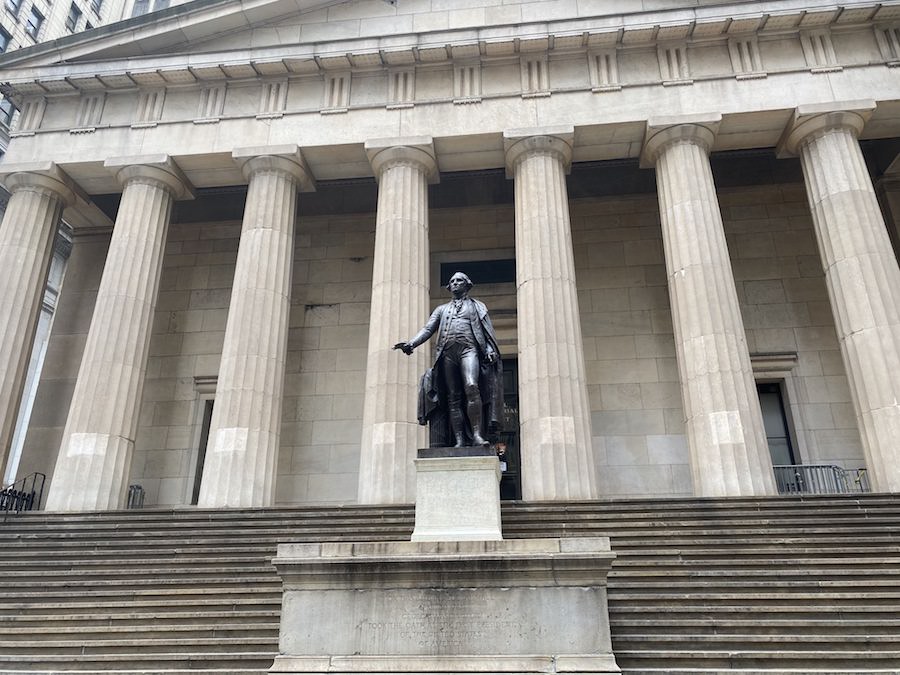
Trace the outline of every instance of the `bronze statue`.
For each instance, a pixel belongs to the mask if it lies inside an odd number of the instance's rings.
[[[453,298],[450,302],[437,307],[421,331],[408,341],[393,346],[408,355],[437,332],[438,336],[432,368],[427,370],[420,380],[418,420],[421,425],[429,424],[431,447],[448,446],[452,443],[457,447],[490,445],[486,437],[501,429],[503,404],[502,364],[495,334],[486,306],[481,302],[467,296],[474,284],[465,273],[457,272],[450,279],[447,287]]]

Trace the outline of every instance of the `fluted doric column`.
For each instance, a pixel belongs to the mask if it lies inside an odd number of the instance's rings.
[[[597,497],[596,469],[593,455],[582,337],[565,175],[571,162],[573,131],[571,127],[505,133],[507,174],[515,179],[515,221],[521,458],[523,498],[528,501],[589,499]]]
[[[52,164],[39,171],[24,171],[11,173],[4,182],[11,195],[0,229],[0,318],[0,435],[0,477],[5,467],[16,422],[52,253],[53,241],[64,206],[75,203],[75,187],[69,178]]]
[[[47,510],[67,511],[116,509],[124,507],[154,314],[172,203],[190,192],[187,180],[169,158],[154,156],[143,162],[141,157],[106,161],[106,167],[117,171],[117,176],[124,188],[97,297],[47,503]]]
[[[236,150],[232,155],[239,162],[249,183],[209,437],[198,503],[202,507],[246,507],[267,506],[273,503],[280,434],[282,403],[290,308],[290,300],[298,190],[313,190],[311,175],[296,146]]]
[[[358,498],[362,504],[414,503],[416,484],[414,462],[417,448],[426,446],[427,433],[416,421],[418,379],[429,363],[429,348],[421,348],[408,357],[392,349],[393,344],[407,340],[417,333],[428,318],[429,292],[428,183],[437,180],[438,174],[431,139],[423,137],[366,142],[366,150],[379,184],[370,325],[369,331]]]
[[[900,275],[870,177],[857,138],[875,103],[862,101],[825,109],[817,105],[798,109],[784,145],[786,151],[799,154],[837,332],[873,490],[885,492],[900,492]]]
[[[701,496],[732,496],[774,494],[774,477],[719,207],[708,156],[718,119],[678,124],[650,120],[643,156],[644,163],[655,167],[674,333],[695,495]]]

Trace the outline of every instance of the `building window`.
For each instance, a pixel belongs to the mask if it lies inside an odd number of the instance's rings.
[[[65,27],[70,33],[74,33],[76,31],[82,15],[82,12],[75,3],[72,3],[69,10],[65,23]]]
[[[0,103],[0,123],[8,129],[12,124],[13,117],[16,111],[14,104],[8,99],[3,99]]]
[[[91,8],[93,12],[99,16],[103,5],[103,0],[91,0]]]
[[[7,49],[11,41],[11,35],[4,29],[0,26],[0,53],[5,52]]]
[[[145,14],[167,8],[169,5],[170,0],[135,0],[132,11],[132,17]]]
[[[38,39],[39,32],[44,20],[44,16],[37,8],[33,6],[30,11],[26,23],[25,30],[27,34],[36,40]]]
[[[8,11],[15,15],[17,15],[21,7],[22,0],[6,0],[6,6]]]

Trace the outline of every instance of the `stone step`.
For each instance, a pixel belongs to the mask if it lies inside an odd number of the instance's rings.
[[[820,604],[826,602],[836,606],[843,602],[851,603],[864,600],[869,604],[895,606],[900,608],[900,591],[848,592],[832,592],[824,593],[801,590],[794,592],[775,590],[764,591],[750,590],[743,592],[704,592],[696,591],[686,592],[680,591],[664,594],[647,592],[643,593],[626,591],[610,588],[609,592],[610,602],[629,603],[635,604],[653,602],[663,605],[688,601],[709,603],[711,607],[738,601],[749,606],[774,605],[803,601],[807,606]]]
[[[98,602],[94,599],[71,600],[71,594],[63,600],[53,600],[39,597],[36,602],[17,602],[5,600],[0,605],[3,609],[11,614],[44,614],[51,612],[87,613],[99,609],[110,614],[129,614],[134,612],[147,610],[162,613],[185,611],[200,612],[208,609],[215,610],[231,609],[251,611],[280,611],[281,599],[280,593],[276,596],[271,594],[248,597],[210,597],[192,598],[189,603],[173,606],[173,597],[168,595],[160,598],[145,597],[123,600],[112,598],[104,598],[102,605],[98,606]],[[90,597],[85,594],[78,597]]]
[[[710,593],[720,590],[724,592],[739,590],[744,592],[755,593],[757,588],[768,590],[776,587],[784,591],[807,591],[820,588],[824,593],[841,592],[854,589],[900,589],[900,577],[892,579],[843,580],[828,578],[797,580],[772,579],[760,581],[743,580],[700,580],[692,578],[687,580],[675,579],[667,581],[623,581],[619,579],[609,583],[609,587],[617,592],[627,592],[634,589],[647,589],[664,595],[671,593],[695,593],[699,592]]]
[[[229,668],[225,669],[211,668],[167,669],[160,670],[154,669],[117,669],[103,668],[101,672],[105,675],[214,675],[266,675],[268,671],[268,668]],[[55,667],[51,670],[41,670],[5,669],[0,666],[0,675],[18,675],[25,673],[32,675],[57,675],[61,672],[68,672]]]
[[[871,634],[813,635],[804,634],[774,635],[751,633],[720,635],[676,635],[649,633],[614,633],[612,637],[615,652],[623,651],[659,649],[664,650],[678,649],[695,650],[750,650],[754,649],[769,650],[779,649],[812,651],[817,650],[828,653],[852,651],[887,652],[900,653],[900,635]]]
[[[274,651],[258,652],[224,653],[196,652],[147,654],[141,651],[134,651],[129,653],[88,655],[76,654],[56,655],[46,654],[39,648],[34,653],[18,655],[0,655],[0,672],[15,668],[14,672],[44,672],[58,673],[75,671],[98,673],[116,669],[142,673],[157,671],[168,673],[174,670],[188,670],[192,672],[207,670],[218,670],[226,672],[239,672],[249,670],[265,672],[270,668],[274,659]]]
[[[38,627],[20,627],[3,625],[2,632],[3,642],[27,642],[39,635],[42,641],[77,640],[84,643],[108,639],[114,636],[121,639],[136,640],[156,640],[173,638],[203,640],[213,638],[239,639],[243,637],[264,638],[277,641],[279,628],[279,621],[267,623],[257,622],[251,625],[235,623],[230,624],[160,625],[146,624],[130,626],[111,625],[99,626],[66,626],[50,629],[46,626]]]
[[[840,618],[828,619],[818,618],[766,619],[763,623],[756,619],[734,619],[721,616],[691,619],[685,619],[655,616],[651,619],[630,619],[619,616],[615,623],[616,635],[620,637],[627,634],[647,633],[651,632],[655,635],[671,634],[676,635],[687,635],[693,637],[705,635],[733,635],[744,634],[780,636],[789,635],[831,635],[862,634],[895,636],[900,635],[900,618],[879,618],[875,620],[859,620]]]
[[[774,667],[734,668],[728,668],[727,674],[734,675],[806,675],[822,673],[828,675],[872,675],[876,674],[897,675],[897,668],[847,669],[835,670],[829,667],[818,668],[814,666],[808,665],[801,670]],[[720,675],[724,672],[719,668],[673,668],[669,667],[655,668],[642,667],[635,669],[625,667],[621,669],[621,675],[652,675],[656,674],[675,675],[706,675],[713,674]]]
[[[69,655],[92,656],[128,654],[139,652],[144,659],[158,654],[167,655],[179,650],[186,653],[197,652],[220,655],[228,655],[248,650],[254,652],[276,654],[278,646],[278,634],[271,636],[256,637],[250,636],[240,636],[220,638],[188,638],[174,637],[143,639],[54,640],[50,639],[12,641],[4,639],[0,640],[0,653],[7,657],[21,656],[38,653],[45,659],[49,656],[64,656]]]
[[[716,672],[744,667],[746,672],[889,672],[878,660],[895,656],[900,614],[900,500],[896,496],[868,495],[843,497],[650,500],[622,500],[568,504],[503,504],[505,534],[517,537],[610,535],[618,557],[609,578],[611,632],[626,658],[618,658],[625,672],[694,671]],[[413,509],[403,506],[305,509],[247,509],[220,511],[181,509],[75,514],[32,514],[0,524],[0,613],[0,675],[6,672],[234,672],[264,672],[277,651],[276,630],[281,601],[279,581],[270,564],[278,541],[344,541],[364,538],[383,541],[409,538]],[[269,645],[262,665],[244,660],[243,653],[260,655],[261,643]],[[129,649],[137,660],[130,662],[111,652]],[[55,655],[37,646],[74,652]],[[8,647],[32,652],[7,656]],[[146,654],[145,642],[160,654]],[[89,656],[83,649],[106,652]]]
[[[844,673],[860,667],[861,662],[865,662],[866,668],[891,669],[896,673],[900,657],[900,651],[890,652],[848,651],[826,652],[819,650],[737,650],[615,650],[617,662],[624,670],[640,668],[639,673],[648,668],[678,669],[695,667],[701,664],[704,668],[730,672],[734,668],[755,669],[775,666],[781,669],[808,672],[822,671],[834,673]]]
[[[880,622],[897,618],[900,614],[896,605],[823,605],[801,606],[791,604],[774,607],[749,607],[744,604],[711,606],[707,604],[693,604],[689,602],[674,605],[666,604],[658,605],[648,604],[638,605],[611,601],[609,608],[611,624],[614,630],[620,620],[630,621],[641,618],[651,618],[665,621],[674,620],[692,620],[709,619],[711,616],[759,622],[766,622],[774,620],[791,621],[802,621],[818,619],[824,616],[839,616],[843,619],[860,622]]]
[[[824,567],[839,569],[877,569],[895,566],[900,562],[900,556],[892,555],[859,557],[854,555],[835,557],[828,556],[808,558],[777,557],[773,555],[766,557],[741,557],[730,555],[695,557],[685,557],[671,554],[658,558],[630,555],[620,555],[613,562],[613,574],[623,569],[640,570],[670,570],[687,569],[691,570],[718,569],[723,570],[731,568],[743,571],[774,569],[791,571],[796,570],[816,569]]]
[[[265,575],[221,576],[221,572],[214,575],[204,573],[195,575],[188,573],[180,575],[167,575],[161,573],[149,578],[141,576],[135,578],[119,575],[106,575],[82,572],[75,574],[48,575],[43,580],[39,574],[30,578],[9,576],[16,581],[16,589],[20,591],[30,588],[37,588],[52,591],[62,588],[110,588],[120,590],[125,588],[162,587],[188,586],[194,589],[201,580],[206,588],[217,588],[239,586],[252,583],[257,589],[264,587],[272,587],[280,591],[281,580],[274,572]]]
[[[250,626],[265,626],[274,621],[277,627],[281,612],[279,601],[277,609],[264,610],[220,609],[207,604],[197,611],[181,611],[185,608],[177,608],[171,611],[155,611],[148,607],[138,612],[129,612],[124,609],[118,612],[85,612],[65,611],[72,608],[57,607],[57,612],[50,614],[25,614],[21,607],[12,615],[0,615],[0,631],[28,630],[43,631],[90,629],[107,630],[166,626],[173,630],[183,629],[188,630],[195,626],[203,626],[214,620],[214,625],[231,631],[232,625],[245,629]],[[54,609],[43,604],[35,608]]]
[[[120,557],[110,558],[81,557],[70,559],[21,558],[7,555],[5,559],[0,559],[0,574],[9,575],[24,571],[39,571],[51,574],[71,570],[106,570],[115,572],[128,573],[138,569],[143,574],[150,570],[170,571],[180,569],[224,570],[257,573],[275,569],[271,564],[263,559],[262,565],[260,555],[251,556],[219,557],[174,554],[166,557],[144,558],[124,566]]]

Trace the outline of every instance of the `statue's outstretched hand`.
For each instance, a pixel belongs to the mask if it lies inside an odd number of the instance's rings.
[[[408,342],[402,342],[394,345],[392,349],[398,349],[402,351],[407,355],[411,355],[414,351],[414,347]]]

